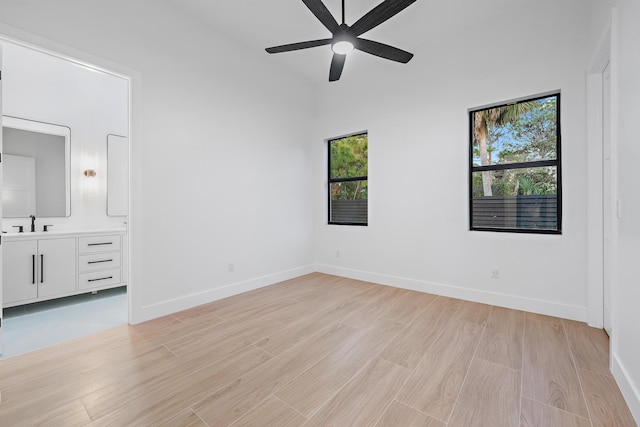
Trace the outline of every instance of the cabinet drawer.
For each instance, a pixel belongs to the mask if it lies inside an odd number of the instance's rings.
[[[121,270],[119,269],[113,269],[79,274],[79,289],[88,289],[118,284],[121,282]]]
[[[121,263],[121,252],[103,252],[105,253],[100,253],[85,255],[80,255],[78,258],[78,268],[80,272],[84,272],[114,268],[120,267]]]
[[[78,240],[78,249],[79,253],[109,252],[110,251],[119,251],[121,247],[121,237],[117,234],[112,236],[103,236],[81,237]]]

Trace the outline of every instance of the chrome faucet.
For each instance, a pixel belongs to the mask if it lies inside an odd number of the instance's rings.
[[[31,232],[35,232],[35,222],[36,218],[35,215],[30,215],[31,221],[31,226],[30,230]]]

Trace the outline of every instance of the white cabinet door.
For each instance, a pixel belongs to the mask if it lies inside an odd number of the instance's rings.
[[[25,241],[7,242],[3,243],[4,248],[3,255],[3,303],[6,304],[22,301],[35,299],[38,295],[37,276],[37,266],[36,262],[37,254],[37,240]]]
[[[38,240],[38,257],[37,261],[38,279],[38,297],[40,298],[71,293],[76,290],[76,268],[75,261],[76,247],[74,238],[66,238],[62,239]]]

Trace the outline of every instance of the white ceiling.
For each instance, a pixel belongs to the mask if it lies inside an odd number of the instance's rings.
[[[171,0],[176,6],[192,17],[212,26],[215,32],[231,39],[259,55],[268,55],[264,49],[271,46],[331,37],[329,31],[318,21],[301,0],[233,0],[229,1],[193,0]],[[477,22],[484,14],[510,10],[526,0],[419,0],[400,13],[362,36],[383,43],[391,45],[418,55],[428,55],[428,50],[423,47],[439,39],[445,41],[447,36],[454,36],[457,28]],[[329,69],[332,53],[329,45],[304,50],[270,55],[269,60],[298,74],[313,85],[328,84]],[[353,52],[347,60],[342,80],[366,71],[370,67],[375,67],[378,72],[392,72],[397,67],[411,66],[415,59],[405,65],[382,59],[360,52]],[[346,22],[349,26],[383,0],[346,0]],[[325,4],[339,23],[341,19],[341,0],[324,0]]]

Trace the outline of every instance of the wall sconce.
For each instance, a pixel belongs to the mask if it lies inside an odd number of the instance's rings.
[[[85,200],[89,201],[93,200],[96,196],[98,192],[98,182],[96,176],[97,175],[95,169],[88,168],[83,171],[83,174],[86,178],[81,181],[83,181],[82,188],[83,196]]]
[[[83,198],[88,201],[90,201],[94,199],[98,193],[98,182],[96,168],[98,161],[98,157],[96,151],[84,151],[82,157],[82,164],[83,168],[82,175],[88,179],[82,179],[82,188]]]

